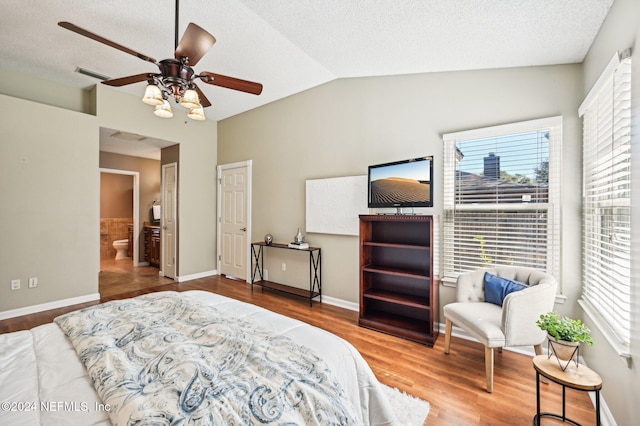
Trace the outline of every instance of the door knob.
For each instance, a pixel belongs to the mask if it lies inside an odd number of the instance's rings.
[[[246,232],[247,228],[245,227],[244,227],[239,230]]]

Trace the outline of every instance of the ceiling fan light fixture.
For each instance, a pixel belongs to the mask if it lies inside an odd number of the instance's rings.
[[[202,107],[196,107],[198,108],[193,108],[187,113],[188,118],[199,121],[203,121],[206,120],[203,109]]]
[[[149,84],[146,89],[142,101],[143,102],[149,105],[155,106],[159,106],[163,105],[165,101],[162,96],[160,89],[154,84]]]
[[[190,88],[185,91],[181,101],[180,105],[186,108],[191,109],[201,108],[201,106],[197,92],[193,89]]]
[[[160,61],[112,41],[92,32],[65,21],[57,22],[60,27],[102,44],[121,51],[158,67],[159,73],[144,73],[113,79],[85,69],[77,68],[77,72],[103,79],[102,84],[114,87],[121,87],[127,85],[146,81],[148,85],[142,100],[145,103],[156,107],[154,113],[161,117],[172,117],[173,113],[166,99],[170,97],[187,109],[189,118],[197,120],[206,120],[203,109],[212,105],[194,81],[198,78],[204,83],[224,88],[257,95],[262,92],[262,84],[210,72],[206,71],[196,74],[193,68],[208,51],[216,41],[215,37],[199,26],[190,22],[179,41],[178,36],[179,20],[178,22],[179,0],[175,0],[175,49],[174,56]]]
[[[173,113],[171,109],[171,107],[168,101],[167,100],[163,100],[163,104],[155,107],[154,112],[155,115],[162,118],[171,118],[173,117]]]

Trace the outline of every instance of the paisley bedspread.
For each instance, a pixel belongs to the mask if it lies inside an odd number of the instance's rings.
[[[288,338],[263,329],[257,323],[224,315],[217,309],[175,292],[161,292],[124,300],[110,302],[60,316],[55,321],[70,339],[103,402],[109,406],[111,421],[118,425],[237,425],[260,424],[296,425],[347,425],[359,423],[353,407],[324,361],[312,351]]]

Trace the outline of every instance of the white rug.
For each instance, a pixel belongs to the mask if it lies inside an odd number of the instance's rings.
[[[401,426],[423,426],[430,409],[429,403],[399,390],[383,384],[381,384]]]

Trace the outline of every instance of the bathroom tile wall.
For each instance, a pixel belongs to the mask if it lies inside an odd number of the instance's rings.
[[[100,223],[100,259],[115,259],[116,251],[113,247],[113,241],[117,240],[128,239],[128,225],[133,223],[133,217],[128,218],[101,218]]]

